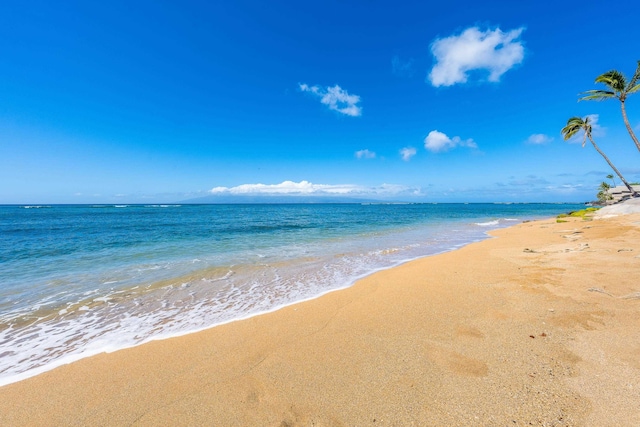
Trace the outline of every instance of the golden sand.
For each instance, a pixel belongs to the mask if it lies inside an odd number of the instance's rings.
[[[271,313],[197,333],[85,359],[38,376],[0,388],[0,426],[14,426],[346,426],[640,426],[640,214],[588,221],[577,218],[558,224],[555,219],[525,223],[491,233],[498,237],[374,274],[350,288]]]

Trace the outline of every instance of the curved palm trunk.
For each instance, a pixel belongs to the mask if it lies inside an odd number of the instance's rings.
[[[632,194],[633,197],[637,197],[640,196],[629,184],[622,175],[617,169],[611,162],[607,156],[602,152],[594,141],[590,134],[588,135],[590,141],[599,154],[606,160],[609,165],[618,176],[627,188]]]
[[[635,135],[631,127],[627,117],[624,101],[622,99],[621,104],[621,108],[624,122],[627,129],[637,148],[640,152],[640,143],[638,139]]]

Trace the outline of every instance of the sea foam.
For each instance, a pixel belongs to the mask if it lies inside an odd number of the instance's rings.
[[[9,261],[0,265],[0,275],[5,279],[0,287],[0,385],[11,383],[84,357],[196,331],[263,313],[349,286],[359,278],[413,259],[443,252],[486,237],[485,231],[511,223],[505,218],[528,217],[522,206],[426,205],[183,206],[179,209],[160,209],[129,205],[130,209],[117,209],[113,206],[57,207],[38,212],[0,207],[0,238],[7,239],[0,244],[0,257]],[[537,212],[555,213],[563,209],[557,205]]]

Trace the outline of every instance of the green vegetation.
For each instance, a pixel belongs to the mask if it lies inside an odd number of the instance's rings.
[[[565,218],[574,217],[581,218],[584,220],[592,220],[593,214],[600,208],[590,207],[585,209],[577,211],[570,212],[566,214],[561,214],[557,216],[557,222],[560,223],[565,222],[569,221],[562,219]]]
[[[623,120],[628,132],[637,148],[640,152],[640,142],[634,133],[627,116],[625,102],[629,95],[640,91],[640,60],[638,60],[636,70],[631,79],[628,81],[624,74],[616,70],[611,70],[596,77],[595,83],[603,84],[607,89],[596,89],[583,92],[579,101],[588,100],[602,101],[615,98],[620,101],[621,109]],[[582,145],[584,147],[587,137],[594,147],[603,157],[631,193],[633,197],[640,197],[640,196],[623,177],[608,158],[595,143],[592,137],[592,127],[589,121],[589,116],[584,119],[578,117],[573,117],[568,120],[567,125],[561,131],[566,141],[580,131],[584,131],[584,137]],[[599,186],[599,190],[597,196],[600,203],[605,203],[613,198],[609,192],[610,186],[604,182]],[[616,183],[612,174],[606,176],[613,182],[613,187],[616,187]]]
[[[623,120],[628,131],[638,150],[640,151],[640,144],[631,127],[626,113],[625,102],[628,96],[640,90],[640,59],[637,63],[637,68],[632,78],[628,83],[624,74],[616,70],[609,71],[599,76],[595,79],[595,83],[600,83],[605,85],[610,90],[590,90],[583,93],[587,94],[578,100],[592,100],[601,101],[609,99],[616,98],[620,101]]]
[[[611,186],[606,182],[602,182],[599,187],[599,191],[600,190],[597,194],[598,201],[603,204],[613,199],[613,196],[608,192],[611,188]],[[607,177],[612,176],[611,174]]]

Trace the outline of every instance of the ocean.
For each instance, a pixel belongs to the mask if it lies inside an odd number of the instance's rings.
[[[148,341],[186,334],[263,313],[352,285],[358,278],[418,258],[447,251],[487,238],[487,231],[527,220],[549,217],[583,207],[575,204],[363,204],[154,205],[0,206],[0,385],[9,384],[87,356],[134,346]]]

